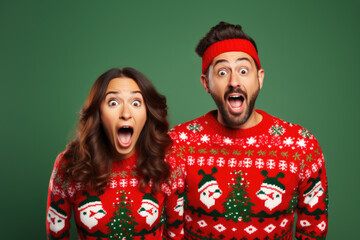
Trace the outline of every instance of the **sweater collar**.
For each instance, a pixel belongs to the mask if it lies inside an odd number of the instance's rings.
[[[206,120],[207,120],[210,127],[210,131],[211,131],[215,134],[223,135],[226,136],[234,138],[241,138],[253,136],[258,135],[260,135],[268,131],[269,127],[270,128],[273,121],[271,116],[265,112],[261,110],[255,110],[263,117],[260,123],[250,128],[244,129],[234,129],[225,127],[218,122],[217,119],[217,110],[213,110],[208,113],[204,116]]]

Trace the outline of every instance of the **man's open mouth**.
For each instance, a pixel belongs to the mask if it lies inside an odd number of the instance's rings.
[[[118,129],[118,141],[120,146],[123,147],[128,147],[132,144],[131,143],[133,132],[133,128],[129,126],[123,126]]]
[[[241,113],[243,109],[244,101],[245,100],[244,95],[236,93],[237,94],[230,94],[227,98],[227,102],[231,112],[236,113]]]

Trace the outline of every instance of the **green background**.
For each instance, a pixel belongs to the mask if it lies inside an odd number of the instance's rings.
[[[1,239],[45,239],[46,198],[49,180],[56,155],[64,149],[75,129],[79,111],[95,79],[108,68],[130,66],[136,68],[149,77],[160,92],[167,96],[170,115],[171,126],[194,118],[204,114],[216,106],[200,85],[201,59],[193,52],[197,42],[212,26],[222,20],[243,25],[244,31],[254,38],[259,48],[259,54],[265,73],[264,85],[257,102],[256,107],[285,120],[302,125],[308,129],[317,137],[325,154],[330,198],[328,239],[358,239],[359,212],[359,138],[360,103],[358,70],[360,49],[360,5],[358,1],[247,1],[131,1],[34,1],[0,1],[1,42],[0,47],[1,90],[0,147],[1,170],[0,179],[3,185],[1,197]]]

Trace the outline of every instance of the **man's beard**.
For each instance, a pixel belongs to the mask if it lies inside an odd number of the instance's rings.
[[[253,111],[257,97],[259,93],[260,88],[258,87],[257,91],[251,96],[250,95],[250,100],[248,104],[248,98],[247,93],[242,90],[239,88],[233,89],[235,88],[229,88],[229,89],[225,94],[224,99],[221,99],[217,96],[212,94],[211,90],[210,93],[216,104],[219,110],[219,115],[220,113],[222,117],[226,126],[231,128],[235,128],[247,122],[250,116]],[[247,105],[245,111],[240,114],[236,115],[231,114],[230,112],[226,110],[227,104],[228,95],[232,93],[239,93],[243,94],[245,98],[243,104]],[[241,116],[243,114],[242,118]]]

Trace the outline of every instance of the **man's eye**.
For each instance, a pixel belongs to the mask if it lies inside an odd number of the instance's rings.
[[[246,69],[241,69],[240,72],[242,74],[247,74],[248,72],[248,70]]]
[[[110,100],[108,103],[109,106],[116,106],[118,104],[117,101],[113,100]]]
[[[138,107],[141,106],[141,102],[138,100],[136,100],[132,102],[132,106]]]
[[[227,74],[228,73],[224,70],[220,70],[218,74],[221,76],[223,76]]]

